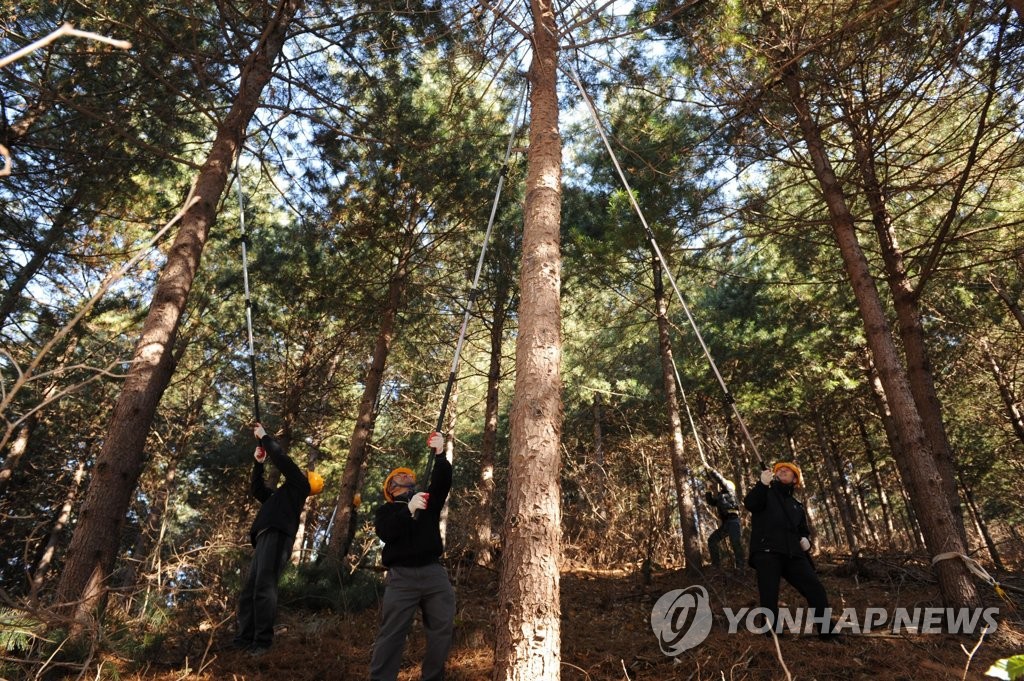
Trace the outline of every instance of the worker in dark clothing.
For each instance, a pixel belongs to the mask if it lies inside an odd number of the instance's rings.
[[[421,610],[426,637],[426,649],[420,675],[423,681],[441,681],[444,675],[444,667],[452,641],[455,611],[455,595],[446,570],[441,563],[443,544],[440,532],[440,515],[452,485],[452,466],[444,455],[445,443],[442,434],[434,432],[427,439],[435,457],[429,486],[426,492],[416,492],[415,472],[405,467],[392,470],[384,482],[385,503],[375,510],[375,529],[383,543],[382,562],[387,569],[386,585],[381,609],[380,626],[373,648],[370,670],[371,681],[393,681],[398,675],[409,628],[416,611]]]
[[[322,492],[323,480],[315,471],[303,472],[282,449],[279,443],[267,433],[261,424],[256,423],[253,431],[260,444],[254,453],[254,463],[251,476],[251,494],[262,503],[250,530],[250,541],[255,550],[249,572],[239,600],[235,646],[248,649],[257,655],[266,651],[272,644],[277,606],[278,580],[290,554],[307,496]],[[285,482],[274,490],[264,483],[264,462],[268,456],[285,478]]]
[[[769,623],[774,629],[777,623],[780,580],[784,578],[806,599],[820,635],[824,638],[831,638],[830,613],[826,591],[816,573],[808,553],[811,549],[809,528],[804,507],[794,496],[794,490],[802,486],[802,473],[796,463],[778,462],[772,470],[764,469],[758,481],[745,496],[744,505],[752,514],[749,564],[756,570],[760,605],[771,613]],[[804,618],[805,623],[812,620]]]
[[[720,542],[728,535],[734,555],[734,562],[737,569],[743,569],[743,554],[740,521],[740,511],[739,504],[736,498],[734,483],[709,466],[708,471],[718,484],[718,489],[716,493],[708,491],[705,496],[707,503],[716,509],[720,523],[718,528],[709,536],[708,543],[712,564],[715,568],[720,564],[721,556]]]

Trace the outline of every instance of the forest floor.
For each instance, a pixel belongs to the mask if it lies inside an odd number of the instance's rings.
[[[983,583],[977,582],[987,607],[999,607],[999,629],[985,636],[969,660],[981,634],[927,634],[841,635],[837,641],[822,641],[812,635],[785,635],[779,639],[780,654],[771,638],[742,629],[729,634],[724,608],[756,607],[757,592],[752,569],[708,572],[696,580],[679,571],[654,572],[645,583],[639,571],[568,570],[562,574],[561,675],[562,681],[666,679],[749,681],[787,679],[780,657],[793,680],[853,680],[986,679],[985,672],[998,659],[1024,653],[1024,611],[1014,611]],[[108,661],[121,669],[119,678],[136,681],[207,680],[365,680],[377,622],[377,608],[344,614],[292,610],[282,603],[276,644],[261,657],[229,649],[231,622],[188,636],[189,645],[165,645],[159,660],[133,667],[126,661]],[[938,590],[921,564],[904,556],[889,556],[849,563],[819,559],[818,568],[834,609],[854,608],[863,616],[867,608],[938,607]],[[481,681],[491,678],[493,630],[497,584],[497,573],[477,567],[452,573],[459,601],[455,639],[447,667],[449,681]],[[672,658],[662,653],[651,625],[651,609],[663,593],[697,584],[708,589],[714,621],[710,634],[702,643]],[[424,643],[422,629],[415,624],[399,680],[417,681]],[[803,606],[803,599],[788,586],[783,587],[782,605]],[[1005,582],[1019,585],[1019,576]]]

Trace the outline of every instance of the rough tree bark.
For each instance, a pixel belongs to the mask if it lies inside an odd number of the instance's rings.
[[[242,66],[238,91],[231,107],[218,129],[208,156],[197,177],[177,235],[167,255],[125,383],[114,408],[80,513],[56,594],[58,603],[67,604],[76,618],[104,608],[108,579],[115,562],[122,526],[142,468],[144,446],[155,412],[174,370],[172,354],[177,332],[230,169],[246,128],[258,106],[261,93],[272,77],[274,62],[281,50],[291,23],[302,4],[302,0],[283,0],[269,21],[257,45]]]
[[[949,552],[966,555],[962,518],[954,516],[952,503],[947,497],[947,490],[911,391],[875,281],[858,239],[852,214],[824,147],[820,130],[803,93],[798,66],[790,54],[781,54],[778,62],[782,67],[781,78],[792,106],[827,207],[834,235],[856,299],[869,347],[887,398],[902,447],[897,461],[931,556]],[[941,593],[948,607],[972,607],[978,604],[978,595],[970,573],[964,562],[958,559],[938,561],[935,567]]]
[[[555,12],[551,0],[531,0],[534,54],[529,73],[531,114],[520,286],[519,329],[516,345],[516,378],[511,415],[511,443],[506,517],[497,606],[494,681],[557,681],[560,677],[560,596],[559,571],[561,554],[560,449],[563,409],[561,397],[560,270],[561,147],[556,86],[558,48]]]

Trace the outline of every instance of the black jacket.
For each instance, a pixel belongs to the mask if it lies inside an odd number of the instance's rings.
[[[285,454],[276,440],[268,435],[263,437],[260,443],[267,453],[270,459],[285,477],[285,483],[273,490],[264,481],[264,463],[254,462],[251,479],[251,494],[262,503],[250,531],[250,540],[254,547],[259,533],[269,528],[277,530],[292,538],[296,535],[302,510],[310,493],[310,487],[306,474]]]
[[[751,524],[750,555],[760,552],[769,551],[785,554],[792,557],[805,555],[800,546],[800,539],[810,535],[804,507],[793,495],[793,486],[773,481],[770,487],[766,486],[759,480],[744,498],[744,505],[752,514]]]
[[[720,473],[715,469],[708,466],[708,470],[711,476],[718,484],[719,488],[718,492],[714,494],[707,492],[705,497],[708,504],[715,507],[721,520],[726,520],[739,517],[739,506],[735,494],[735,486]]]
[[[707,503],[715,508],[721,521],[727,520],[739,517],[739,507],[734,494],[726,489],[720,489],[717,494],[706,493],[706,499]]]
[[[452,485],[452,465],[443,454],[435,458],[428,490],[429,496],[427,508],[419,512],[416,518],[412,516],[405,501],[388,502],[378,507],[375,512],[375,528],[378,535],[383,541],[382,562],[386,567],[397,566],[420,566],[439,561],[444,550],[440,532],[440,515]]]

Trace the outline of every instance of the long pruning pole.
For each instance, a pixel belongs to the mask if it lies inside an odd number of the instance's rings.
[[[249,243],[245,223],[245,213],[244,196],[242,191],[239,161],[241,154],[241,147],[236,158],[236,180],[239,208],[239,219],[241,238],[241,249],[243,282],[245,301],[245,310],[248,338],[248,355],[254,407],[254,417],[256,422],[261,422],[257,380],[252,319],[252,303],[250,293],[248,272],[247,251]]]
[[[479,286],[487,248],[494,226],[496,215],[508,170],[514,142],[519,129],[521,116],[525,114],[528,91],[528,87],[524,84],[521,100],[515,112],[512,127],[502,164],[486,230],[467,301],[453,359],[435,428],[435,432],[443,432],[445,418],[450,398],[456,379],[462,351],[473,306],[480,293]],[[424,479],[428,479],[432,468],[434,457],[429,455]]]

